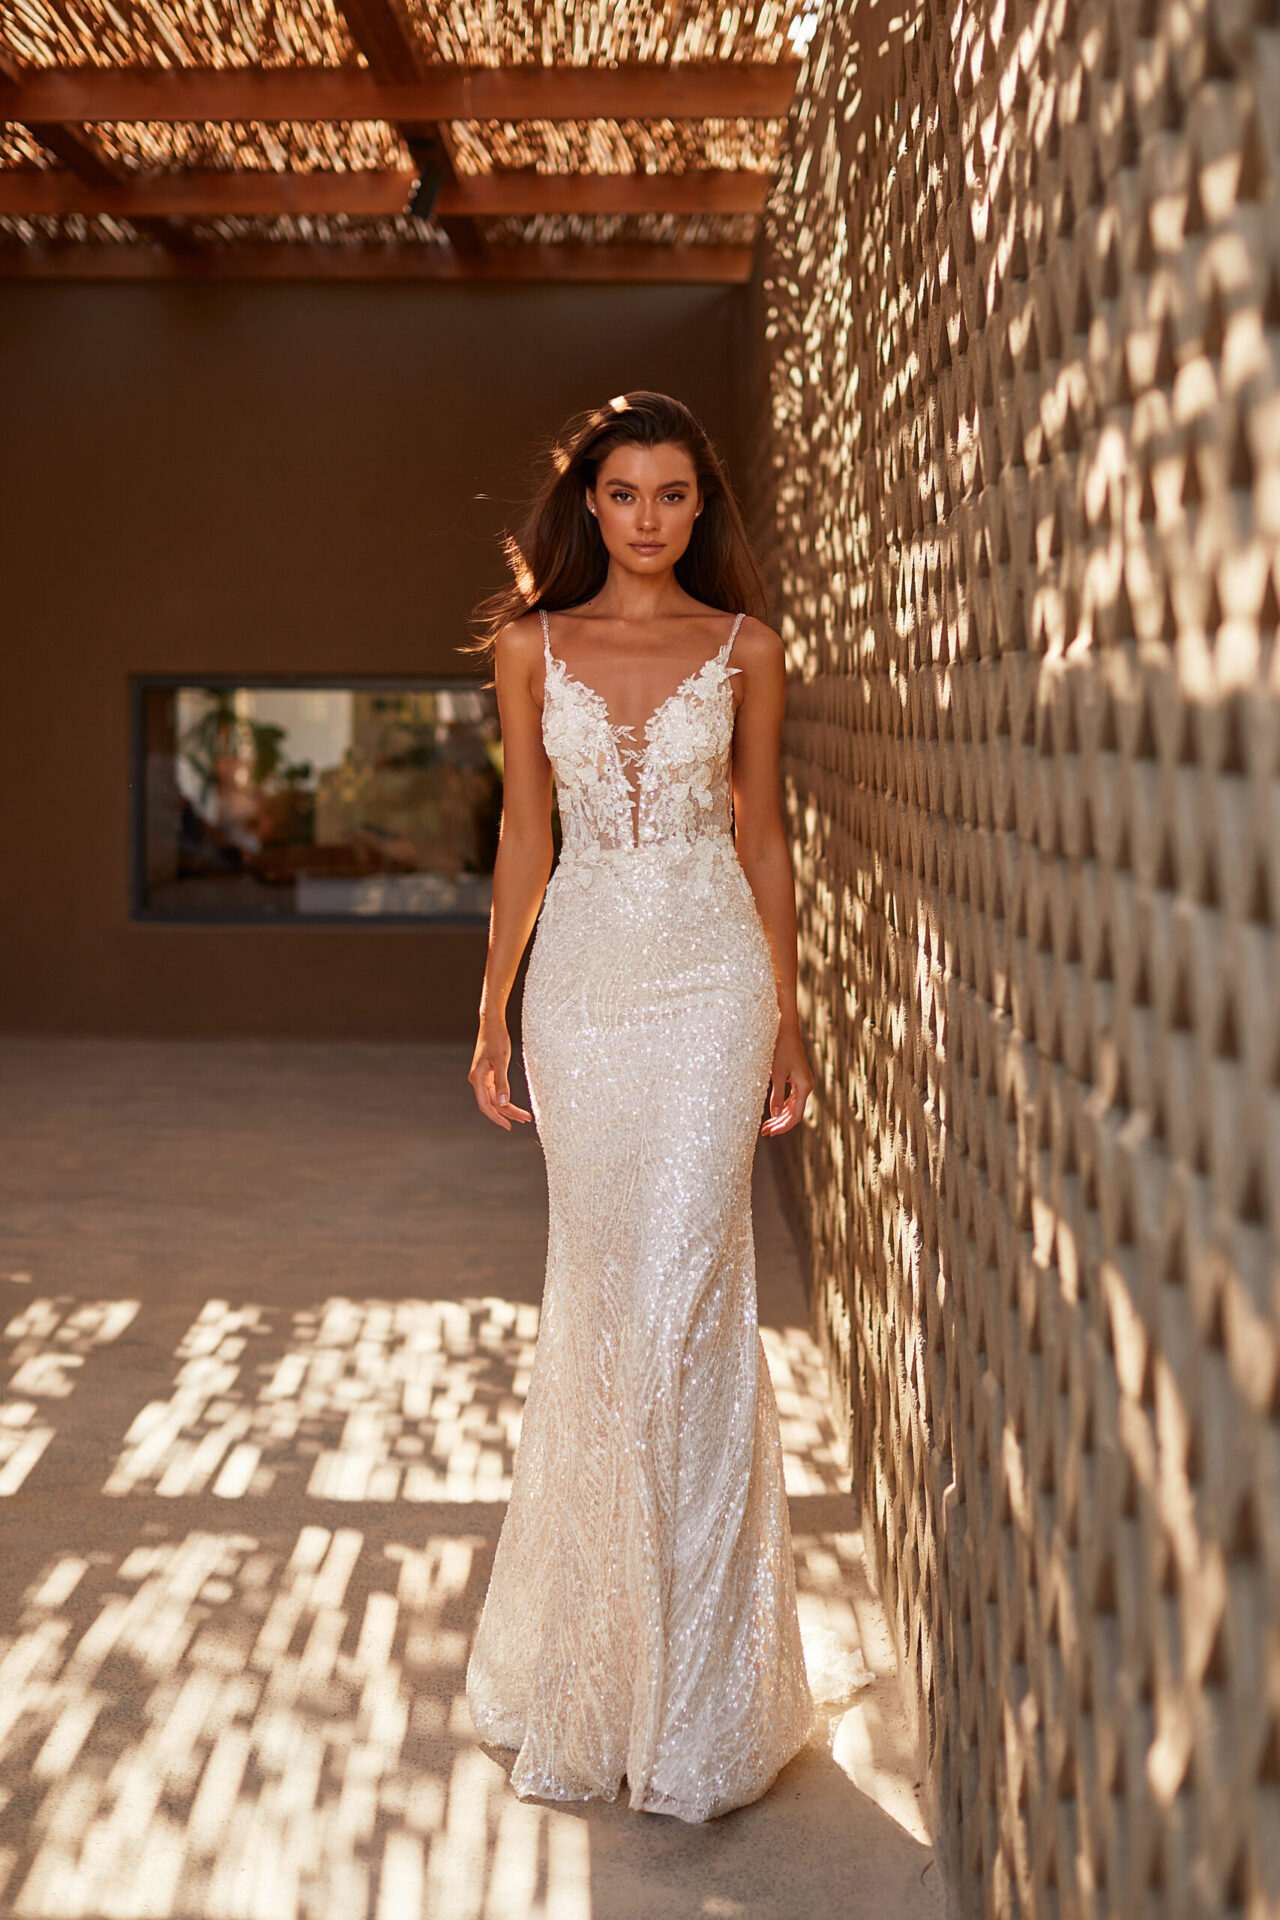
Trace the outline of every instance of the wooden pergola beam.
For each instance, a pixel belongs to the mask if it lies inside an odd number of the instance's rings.
[[[44,121],[29,123],[29,129],[44,148],[66,168],[69,176],[85,193],[116,191],[129,180],[128,168],[104,148],[91,128],[74,122]],[[181,253],[187,250],[192,242],[184,228],[166,217],[152,218],[140,212],[134,223],[140,236]],[[0,54],[0,117],[22,125],[20,114],[12,111],[15,96],[21,93],[21,72]]]
[[[445,246],[233,244],[177,253],[158,246],[68,244],[55,246],[0,246],[0,280],[125,281],[219,280],[282,281],[425,281],[677,284],[743,284],[752,277],[752,248],[602,244],[492,248],[478,255],[462,255]]]
[[[261,217],[284,215],[391,216],[403,213],[415,182],[414,174],[386,171],[353,172],[187,171],[91,184],[66,171],[0,170],[0,216],[112,215],[123,219]],[[756,214],[762,210],[769,181],[759,173],[702,171],[673,174],[545,174],[522,172],[465,177],[441,188],[436,214],[469,218],[651,214]]]
[[[354,43],[363,55],[375,80],[392,84],[413,84],[423,79],[426,71],[419,40],[401,0],[339,0],[340,8]],[[396,128],[410,147],[419,166],[430,165],[436,169],[435,177],[448,184],[455,176],[453,147],[442,127],[433,122],[399,121]],[[481,251],[482,239],[472,216],[452,214],[440,205],[438,192],[432,211],[456,251],[469,254]]]
[[[339,0],[339,10],[357,47],[364,56],[373,77],[382,82],[412,84],[422,78],[422,63],[419,57],[417,36],[399,0]]]
[[[41,139],[40,127],[98,122],[258,122],[382,120],[398,125],[434,126],[451,120],[539,120],[749,118],[786,116],[798,72],[796,62],[657,65],[638,63],[610,68],[436,68],[415,82],[383,82],[366,70],[355,68],[149,70],[96,68],[23,70],[5,91],[3,117],[29,126]]]
[[[80,125],[55,122],[42,123],[38,129],[32,128],[41,145],[79,180],[93,187],[107,186],[122,180],[123,171],[119,164],[103,150],[93,135]],[[0,53],[0,118],[22,125],[22,114],[14,109],[15,98],[21,94],[21,71]]]
[[[403,213],[416,176],[392,171],[342,173],[327,171],[304,173],[261,171],[180,172],[91,187],[65,172],[0,171],[0,216],[108,215],[132,221],[142,218],[202,218],[295,216],[393,216]]]
[[[91,132],[74,125],[42,124],[35,133],[41,145],[67,169],[74,183],[82,183],[88,190],[118,186],[125,176],[123,168],[101,148]],[[5,109],[4,94],[0,91],[0,115],[12,119]]]
[[[489,217],[554,215],[697,214],[715,215],[758,214],[763,211],[770,179],[759,172],[701,169],[680,173],[552,174],[521,171],[467,176],[442,192],[440,203]]]

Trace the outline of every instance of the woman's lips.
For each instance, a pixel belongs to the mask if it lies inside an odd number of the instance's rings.
[[[633,550],[644,553],[650,553],[662,550],[663,543],[649,542],[631,542]]]

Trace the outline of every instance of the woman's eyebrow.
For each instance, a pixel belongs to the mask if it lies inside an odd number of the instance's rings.
[[[659,487],[657,491],[667,491],[677,487],[686,488],[692,484],[686,479],[680,478],[665,483]],[[633,490],[638,490],[634,482],[613,476],[603,484],[607,486],[618,485],[625,486]]]

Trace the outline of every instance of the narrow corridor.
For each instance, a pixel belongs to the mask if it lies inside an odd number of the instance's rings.
[[[67,1920],[785,1920],[867,1914],[926,1920],[945,1905],[923,1823],[883,1617],[871,1593],[795,1258],[761,1150],[756,1181],[761,1317],[782,1420],[806,1649],[822,1701],[815,1738],[762,1802],[699,1829],[605,1804],[558,1808],[515,1801],[498,1760],[477,1745],[462,1696],[465,1659],[501,1520],[537,1319],[546,1234],[542,1162],[532,1132],[498,1137],[474,1115],[459,1048],[7,1041],[0,1050],[0,1327],[0,1525],[0,1911]]]

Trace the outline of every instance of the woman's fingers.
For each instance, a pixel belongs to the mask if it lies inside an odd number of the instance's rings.
[[[530,1112],[511,1103],[505,1072],[491,1064],[482,1064],[474,1068],[470,1077],[478,1106],[486,1118],[506,1131],[510,1131],[512,1121],[524,1124],[533,1120]]]
[[[769,1102],[769,1115],[762,1124],[761,1134],[771,1136],[782,1130],[785,1119],[786,1101],[785,1097],[786,1085],[775,1077],[771,1084]]]
[[[769,1117],[762,1124],[761,1133],[769,1137],[774,1137],[787,1131],[796,1125],[802,1117],[810,1089],[807,1085],[794,1083],[788,1078],[785,1084],[785,1098],[782,1086],[776,1085],[771,1089]]]
[[[496,1107],[510,1119],[525,1122],[531,1120],[532,1116],[528,1111],[512,1103],[508,1086],[504,1078],[495,1082],[494,1099]]]
[[[479,1078],[473,1083],[478,1105],[483,1115],[494,1124],[510,1132],[510,1123],[499,1110],[493,1083],[492,1075]]]
[[[496,1089],[500,1070],[491,1063],[477,1060],[469,1076],[480,1111],[488,1119],[505,1130],[510,1130],[510,1124],[499,1111]]]

